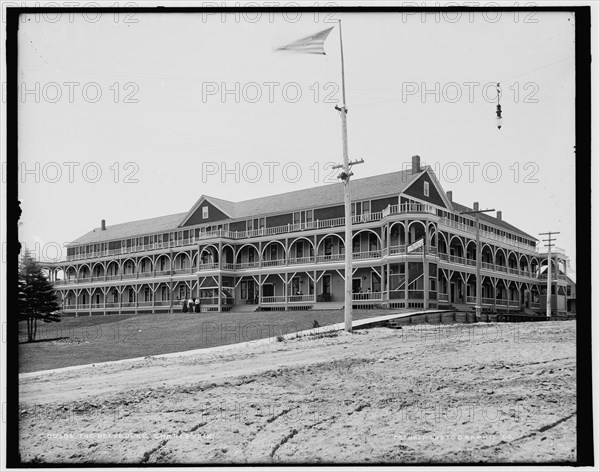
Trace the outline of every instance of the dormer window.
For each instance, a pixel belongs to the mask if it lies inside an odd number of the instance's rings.
[[[209,210],[208,206],[203,206],[202,209],[202,219],[208,219],[209,215]]]
[[[424,196],[429,197],[429,182],[424,182]]]

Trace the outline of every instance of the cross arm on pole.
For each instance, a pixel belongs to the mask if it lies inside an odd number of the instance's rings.
[[[348,182],[349,178],[354,175],[350,170],[350,169],[353,165],[365,163],[364,162],[363,158],[359,160],[351,161],[346,164],[340,164],[333,166],[332,165],[332,169],[338,169],[343,168],[344,170],[338,176],[338,178],[345,182]]]

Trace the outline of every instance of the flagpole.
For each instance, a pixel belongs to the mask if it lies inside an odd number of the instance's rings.
[[[343,168],[343,172],[338,176],[344,183],[345,232],[345,308],[344,312],[345,320],[345,328],[348,332],[352,332],[352,223],[350,188],[351,166],[365,162],[361,159],[349,162],[348,153],[347,130],[347,116],[344,63],[341,20],[338,20],[340,43],[342,92],[342,106],[334,106],[340,114],[342,125],[343,159],[343,164],[333,166],[332,169]],[[317,54],[325,54],[323,46],[325,40],[333,28],[333,26],[325,30],[285,46],[276,50],[292,50]]]
[[[346,178],[344,181],[345,232],[345,305],[344,310],[345,330],[352,333],[352,229],[351,201],[350,188],[350,167],[348,155],[347,126],[347,112],[346,103],[345,80],[342,32],[341,18],[339,21],[338,19],[340,43],[341,65],[342,93],[342,106],[340,112],[342,127],[343,161],[343,167]]]

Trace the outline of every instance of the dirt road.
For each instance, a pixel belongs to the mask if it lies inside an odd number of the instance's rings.
[[[22,379],[20,383],[20,450],[23,461],[62,463],[290,463],[372,462],[408,463],[437,462],[536,462],[576,460],[575,425],[575,321],[553,323],[410,326],[398,331],[381,328],[310,339],[266,343],[185,357],[165,359],[152,358],[118,365],[100,366]]]

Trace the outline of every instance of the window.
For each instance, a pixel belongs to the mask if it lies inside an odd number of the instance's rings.
[[[424,182],[424,196],[429,197],[429,182]]]
[[[351,208],[352,206],[352,216],[362,215],[371,213],[370,212],[370,201],[363,201],[359,202],[356,202],[352,203]]]
[[[298,277],[294,277],[292,280],[292,295],[301,295],[300,290],[301,292],[300,282],[300,278]]]
[[[323,276],[322,281],[322,293],[325,294],[330,294],[331,288],[331,275],[328,274]]]
[[[332,250],[333,242],[331,237],[327,237],[325,240],[324,245],[324,251],[325,255],[330,255],[332,254]]]
[[[313,210],[306,210],[304,211],[294,212],[293,215],[293,224],[310,223],[313,221]]]
[[[267,218],[263,217],[262,218],[252,219],[247,220],[246,223],[246,227],[248,231],[256,230],[265,228],[266,226],[266,219]],[[228,229],[228,225],[227,223],[227,228],[225,229]]]
[[[353,253],[359,253],[361,250],[361,239],[359,235],[358,237],[356,237],[352,240],[353,246]]]
[[[208,219],[209,215],[209,210],[208,206],[203,206],[202,209],[202,219]]]
[[[371,251],[375,251],[377,250],[378,240],[376,235],[372,233],[369,233],[369,250]]]

